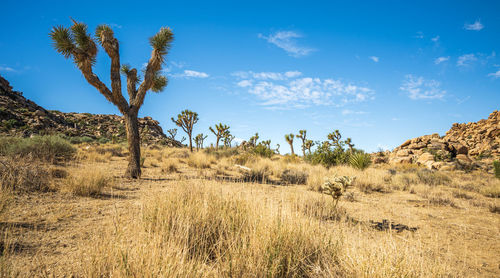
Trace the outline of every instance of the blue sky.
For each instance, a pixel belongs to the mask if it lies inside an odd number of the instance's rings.
[[[444,134],[454,122],[469,122],[485,118],[500,106],[500,1],[272,1],[162,1],[154,2],[120,1],[115,3],[58,1],[6,1],[2,3],[0,47],[0,74],[27,97],[48,109],[54,109],[66,112],[118,113],[117,109],[87,83],[76,67],[53,49],[48,34],[54,25],[70,25],[70,16],[89,25],[92,32],[98,24],[106,23],[112,26],[120,42],[121,61],[140,69],[152,53],[147,40],[163,26],[171,26],[176,36],[164,70],[171,82],[161,94],[148,93],[139,116],[151,116],[159,121],[164,130],[175,127],[169,119],[185,108],[199,113],[201,119],[193,132],[209,134],[208,127],[220,122],[230,125],[232,133],[238,138],[247,139],[258,131],[261,139],[271,139],[273,146],[279,142],[281,152],[289,150],[284,140],[284,134],[307,128],[309,139],[324,140],[329,132],[339,128],[344,137],[351,137],[357,147],[370,151],[380,148],[393,148],[410,138],[433,133]],[[94,71],[109,84],[109,59],[101,49]],[[210,133],[209,143],[216,139]],[[297,141],[294,148],[301,149]]]

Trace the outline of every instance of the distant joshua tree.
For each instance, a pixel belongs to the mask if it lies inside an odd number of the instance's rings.
[[[271,140],[264,140],[266,141],[262,141],[263,146],[264,145],[269,149],[271,149]]]
[[[218,150],[219,144],[220,139],[224,137],[225,135],[229,133],[229,129],[230,127],[221,123],[215,125],[215,129],[211,127],[209,127],[209,129],[216,137],[216,144],[215,149]]]
[[[311,154],[311,148],[316,144],[311,140],[306,140],[305,144],[305,148],[307,149],[309,154]]]
[[[280,148],[280,144],[276,144],[277,146],[276,151],[279,155],[280,154],[279,149]]]
[[[340,130],[335,130],[335,131],[329,134],[328,134],[327,138],[332,141],[332,144],[340,149],[343,149],[343,143],[341,140],[342,137],[339,131]]]
[[[87,31],[87,25],[72,19],[73,25],[68,28],[61,26],[54,27],[50,33],[54,48],[66,58],[71,58],[89,84],[96,88],[106,99],[115,105],[123,116],[126,127],[127,138],[129,146],[129,158],[126,176],[133,178],[140,178],[141,174],[140,135],[139,136],[138,113],[148,91],[159,92],[163,90],[168,83],[168,79],[160,74],[173,39],[173,34],[170,28],[162,27],[157,34],[148,40],[153,49],[151,56],[146,66],[142,83],[136,69],[125,64],[121,66],[118,40],[114,36],[114,31],[107,25],[101,25],[97,26],[94,39]],[[96,41],[102,46],[111,60],[110,72],[111,84],[111,90],[99,78],[93,71],[93,67],[96,62],[98,47]],[[127,78],[127,88],[129,99],[128,103],[122,93],[120,70]]]
[[[190,152],[193,152],[192,141],[192,132],[194,124],[196,124],[199,118],[197,113],[186,109],[179,114],[178,113],[177,119],[171,118],[171,119],[176,125],[180,127],[187,133],[189,140],[189,144]]]
[[[200,148],[203,149],[203,144],[204,140],[209,136],[205,135],[204,137],[203,133],[196,135],[196,137],[194,139],[196,146],[197,152]]]
[[[234,140],[235,136],[231,135],[228,131],[224,136],[224,145],[225,147],[229,147],[230,149],[232,141]]]
[[[345,144],[350,148],[348,149],[352,152],[354,147],[354,143],[353,145],[352,140],[351,138],[347,138],[345,141]]]
[[[256,146],[258,141],[259,137],[258,133],[257,133],[249,139],[250,144],[254,146]]]
[[[173,129],[169,129],[168,128],[167,133],[169,133],[171,139],[174,140],[175,140],[175,136],[177,135],[177,129],[175,128]]]
[[[303,141],[302,142],[302,149],[303,155],[305,158],[305,154],[306,146],[305,144],[307,139],[306,140],[306,135],[307,131],[305,130],[299,130],[299,134],[295,136]]]
[[[291,150],[291,154],[294,155],[293,142],[294,138],[294,134],[290,133],[285,135],[285,139],[290,145]]]

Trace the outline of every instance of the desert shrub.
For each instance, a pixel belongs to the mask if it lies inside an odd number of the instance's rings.
[[[494,173],[496,178],[500,179],[500,161],[494,161],[493,163]]]
[[[265,146],[266,145],[260,144],[258,145],[252,149],[252,152],[262,157],[266,157],[269,158],[274,154],[274,151],[273,151]]]
[[[282,157],[282,161],[286,163],[298,163],[300,162],[300,158],[296,155],[295,154],[293,155],[287,154]]]
[[[445,185],[451,182],[451,180],[449,176],[444,173],[440,172],[434,172],[426,169],[422,169],[422,170],[417,171],[417,175],[419,182],[429,185],[433,186],[440,185]]]
[[[247,182],[254,182],[265,183],[267,179],[268,181],[269,176],[269,172],[268,169],[264,168],[259,168],[261,169],[252,169],[248,171],[244,171],[243,174],[243,180]]]
[[[340,198],[346,191],[348,187],[350,187],[355,179],[355,177],[343,176],[334,176],[332,177],[327,179],[323,185],[323,193],[324,193],[332,197],[333,200],[335,205],[336,206]]]
[[[340,148],[331,149],[329,145],[323,144],[324,145],[319,145],[317,149],[311,154],[306,155],[305,160],[314,165],[320,164],[326,167],[329,167],[337,165],[344,164],[348,162],[348,158],[349,156],[347,152]]]
[[[203,151],[207,154],[209,154],[215,156],[216,159],[218,159],[226,157],[231,157],[239,154],[239,150],[236,148],[221,148],[217,150],[214,149],[216,148],[207,148]]]
[[[199,169],[203,169],[210,168],[212,163],[213,164],[216,162],[214,157],[205,154],[200,152],[195,152],[197,153],[192,153],[189,157],[187,161],[188,166],[193,167]]]
[[[105,137],[99,137],[101,138],[97,139],[97,142],[100,144],[105,144],[111,141],[111,140]]]
[[[96,146],[95,151],[100,154],[105,154],[109,153],[113,156],[119,157],[123,157],[124,156],[123,152],[123,148],[120,146],[105,146],[101,147],[97,147]]]
[[[71,136],[73,137],[68,137],[68,141],[72,144],[76,144],[89,143],[93,142],[95,140],[93,138],[86,136]]]
[[[67,191],[79,196],[96,196],[100,194],[105,187],[111,186],[113,178],[107,174],[103,171],[99,169],[89,167],[73,171],[70,176],[66,177],[63,182],[62,190]]]
[[[305,172],[295,169],[286,169],[284,170],[283,170],[280,176],[280,179],[282,183],[287,184],[306,184],[307,182],[308,174]]]
[[[19,192],[29,192],[38,191],[45,192],[50,190],[50,177],[48,171],[38,163],[31,161],[26,161],[25,159],[11,158],[0,160],[0,188]]]
[[[350,166],[360,170],[363,170],[370,166],[371,162],[371,158],[370,155],[363,152],[357,152],[349,155],[349,164]]]
[[[34,158],[49,162],[66,161],[72,159],[76,151],[76,150],[69,142],[58,136],[36,136],[29,138],[4,138],[0,139],[0,155],[24,157],[30,156]]]
[[[496,198],[500,198],[500,182],[494,182],[481,188],[480,193],[487,197]]]
[[[161,166],[162,172],[167,173],[173,173],[178,171],[177,165],[177,161],[175,159],[169,158],[170,159],[163,160]]]
[[[500,206],[498,205],[490,205],[489,207],[489,211],[493,213],[499,213],[500,215]]]
[[[66,178],[68,176],[68,172],[64,169],[60,168],[50,168],[49,171],[51,177],[54,178]]]
[[[246,165],[247,163],[255,161],[257,159],[255,155],[249,152],[244,152],[246,153],[242,153],[234,157],[234,163],[240,165]]]

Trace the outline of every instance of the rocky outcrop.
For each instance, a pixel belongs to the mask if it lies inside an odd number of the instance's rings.
[[[70,137],[83,137],[103,141],[122,141],[126,140],[126,134],[124,121],[122,117],[115,115],[110,115],[82,113],[65,113],[51,110],[47,110],[30,100],[26,99],[21,92],[13,91],[8,81],[0,76],[0,134],[5,135],[14,135],[26,137],[35,134],[61,134]],[[167,137],[160,126],[158,121],[154,120],[150,117],[139,118],[141,142],[147,144],[160,143],[172,146],[183,146],[180,142]]]
[[[441,136],[438,134],[427,135],[408,140],[398,147],[393,150],[389,155],[389,162],[394,163],[414,163],[423,165],[430,169],[452,170],[457,169],[471,169],[479,167],[490,171],[492,161],[500,158],[500,111],[493,111],[488,118],[472,123],[461,124],[455,123],[445,136]]]

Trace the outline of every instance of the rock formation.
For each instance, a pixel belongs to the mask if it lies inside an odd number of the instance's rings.
[[[458,123],[453,124],[451,129],[447,131],[445,137],[438,134],[427,135],[408,140],[391,152],[389,158],[389,163],[413,163],[424,165],[429,169],[452,170],[457,168],[462,169],[472,169],[478,167],[482,168],[486,170],[490,170],[492,161],[500,158],[500,111],[495,111],[489,115],[488,119],[484,119],[477,122],[460,124]]]
[[[126,140],[126,136],[125,125],[122,117],[115,115],[109,115],[82,113],[65,113],[51,110],[47,110],[30,100],[26,99],[21,92],[13,91],[8,81],[0,76],[0,134],[26,137],[35,134],[43,135],[46,134],[60,134],[70,138],[83,137],[103,142],[108,141],[122,141]],[[167,137],[164,133],[158,122],[149,117],[139,118],[141,142],[147,144],[160,143],[171,146],[183,146],[180,142]]]

